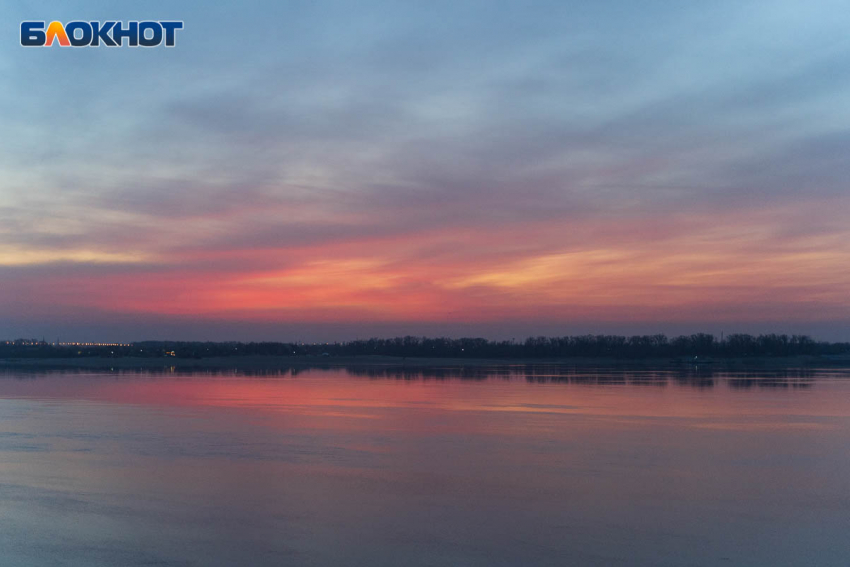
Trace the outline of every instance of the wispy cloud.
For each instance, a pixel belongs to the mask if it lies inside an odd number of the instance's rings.
[[[171,321],[192,336],[212,319],[246,324],[273,321],[332,324],[446,325],[446,333],[477,322],[503,333],[530,323],[608,321],[612,330],[643,322],[726,321],[740,326],[804,321],[832,334],[837,321],[850,321],[846,167],[850,138],[848,15],[837,4],[780,2],[692,5],[601,3],[433,3],[421,8],[377,2],[353,8],[343,3],[257,4],[231,9],[200,3],[146,5],[144,11],[188,22],[175,50],[26,50],[7,43],[0,51],[0,67],[7,78],[0,90],[0,284],[0,317],[12,322],[5,332],[49,324],[50,313],[80,318],[80,333],[118,320],[133,335],[132,317]],[[68,2],[49,17],[103,17],[101,6]],[[20,7],[4,6],[0,12],[9,22],[34,16]],[[275,34],[256,34],[256,21],[280,21]],[[232,32],[251,41],[218,41]]]

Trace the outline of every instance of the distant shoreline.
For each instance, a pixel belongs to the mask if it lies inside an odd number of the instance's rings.
[[[136,357],[34,358],[0,358],[0,368],[91,369],[203,369],[268,370],[294,368],[339,368],[363,366],[396,368],[473,367],[543,366],[547,365],[583,367],[700,368],[734,369],[739,368],[815,368],[819,367],[838,368],[850,367],[850,356],[817,356],[673,359],[667,358],[643,358],[639,359],[615,358],[524,358],[518,359],[498,358],[432,358],[377,356],[332,356],[328,357],[307,355],[303,356],[240,356],[197,358],[169,357]]]

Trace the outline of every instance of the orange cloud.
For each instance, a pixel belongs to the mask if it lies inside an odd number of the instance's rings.
[[[842,228],[798,234],[783,234],[799,213],[778,207],[753,212],[689,214],[673,218],[589,219],[566,224],[554,222],[520,222],[487,228],[447,227],[271,248],[209,249],[200,241],[168,250],[160,234],[156,247],[121,248],[104,246],[91,258],[78,251],[53,251],[54,256],[32,257],[33,262],[63,258],[86,266],[103,259],[104,269],[94,277],[86,273],[64,275],[62,279],[28,282],[37,297],[65,307],[112,312],[256,321],[387,321],[460,322],[522,319],[548,321],[590,320],[611,321],[668,320],[834,320],[850,317],[850,229]]]

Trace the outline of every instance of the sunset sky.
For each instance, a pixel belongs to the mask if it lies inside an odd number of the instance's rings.
[[[3,3],[0,74],[0,338],[30,336],[52,340],[232,339],[237,340],[329,340],[410,334],[522,338],[530,334],[741,332],[807,333],[821,339],[850,340],[850,12],[843,2],[498,2],[246,2],[149,2],[117,6],[110,2]],[[175,48],[21,48],[18,22],[29,20],[184,20]]]

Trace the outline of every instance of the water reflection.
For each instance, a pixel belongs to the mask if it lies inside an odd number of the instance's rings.
[[[95,567],[113,565],[462,565],[498,566],[589,565],[846,565],[850,519],[850,383],[847,371],[807,369],[752,371],[599,368],[588,369],[543,365],[460,368],[382,367],[129,371],[3,369],[0,378],[0,565],[31,566],[50,564]]]
[[[485,381],[522,379],[529,383],[554,383],[600,385],[666,386],[670,384],[707,390],[721,384],[736,390],[756,388],[810,388],[814,383],[814,377],[819,375],[820,379],[850,377],[850,370],[823,370],[807,368],[787,368],[760,370],[733,371],[694,367],[652,370],[631,370],[619,368],[596,368],[533,364],[516,365],[423,367],[409,367],[370,365],[333,366],[320,364],[313,366],[302,365],[276,368],[194,368],[190,366],[148,369],[131,369],[123,368],[103,370],[76,368],[0,367],[0,378],[24,379],[55,375],[82,376],[101,375],[138,377],[143,376],[248,377],[283,378],[314,374],[318,371],[326,373],[374,379],[407,380],[440,380]]]

